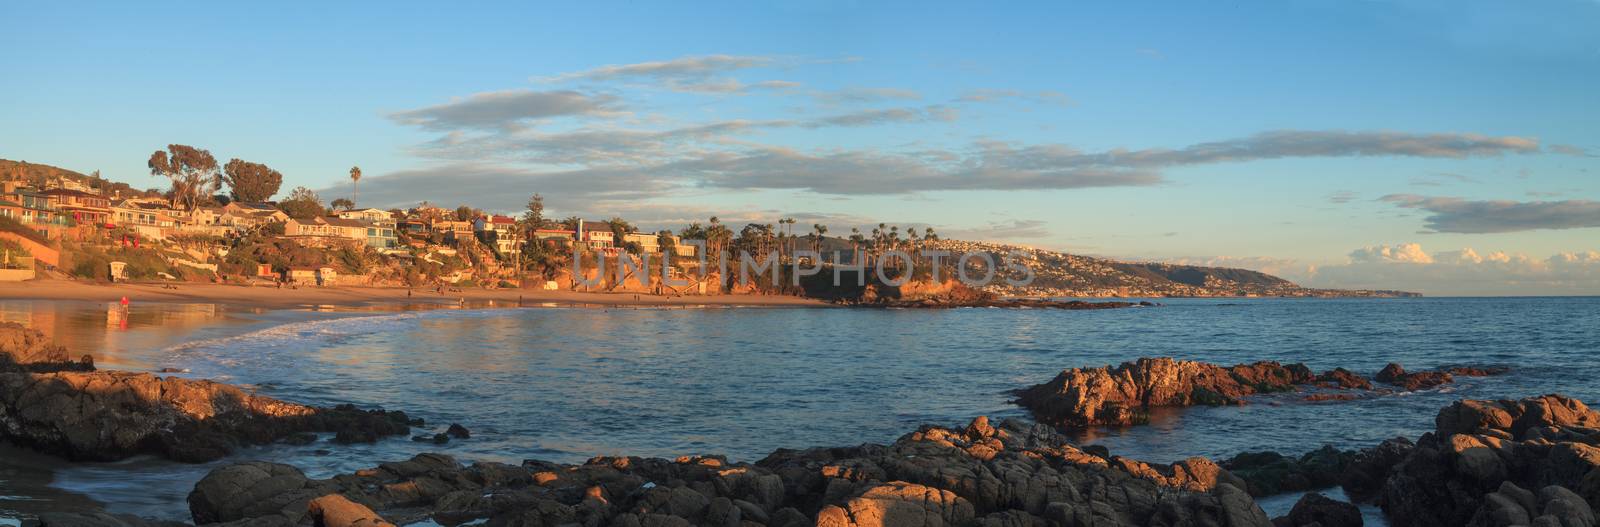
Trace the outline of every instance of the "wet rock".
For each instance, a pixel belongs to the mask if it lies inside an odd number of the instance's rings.
[[[1296,385],[1313,381],[1311,371],[1302,365],[1284,366],[1272,361],[1226,367],[1191,361],[1180,361],[1169,358],[1144,358],[1115,367],[1066,369],[1049,382],[1018,391],[1016,403],[1029,409],[1037,419],[1053,424],[1076,427],[1139,424],[1147,422],[1150,409],[1156,407],[1182,407],[1198,405],[1243,405],[1245,397],[1253,394],[1294,390]]]
[[[468,439],[471,435],[469,430],[465,427],[456,423],[450,424],[445,433],[452,437],[460,439]]]
[[[1435,420],[1436,430],[1423,436],[1388,473],[1376,501],[1397,527],[1428,525],[1501,525],[1528,517],[1531,524],[1592,525],[1592,508],[1600,494],[1600,418],[1580,401],[1555,394],[1520,400],[1463,400],[1441,410]],[[1523,489],[1538,488],[1537,502]]]
[[[77,360],[72,359],[65,347],[56,345],[40,332],[15,322],[0,322],[0,372],[42,372],[65,371],[94,371],[93,359],[86,355]]]
[[[1403,437],[1398,437],[1383,441],[1377,446],[1356,453],[1352,462],[1343,473],[1340,484],[1348,496],[1357,501],[1368,500],[1380,492],[1392,468],[1404,461],[1414,447],[1412,441]]]
[[[1331,499],[1319,493],[1307,493],[1299,499],[1286,517],[1274,519],[1273,523],[1277,527],[1361,527],[1365,524],[1360,511],[1354,504]]]
[[[75,460],[113,461],[140,454],[152,454],[183,462],[200,462],[221,458],[240,446],[269,443],[282,439],[304,440],[304,432],[335,432],[342,436],[359,435],[370,438],[406,432],[406,416],[401,412],[365,411],[347,405],[330,408],[313,408],[246,393],[232,386],[208,381],[155,376],[150,373],[102,372],[0,373],[0,438],[31,448]]]
[[[1322,386],[1343,389],[1353,389],[1370,390],[1374,387],[1369,380],[1344,368],[1335,368],[1316,377],[1314,382]]]
[[[447,525],[480,519],[491,525],[595,525],[600,526],[693,525],[741,526],[862,525],[1042,525],[1053,518],[1067,525],[1140,525],[1157,524],[1267,526],[1269,522],[1235,477],[1210,462],[1198,459],[1165,466],[1094,456],[1077,449],[1051,427],[1010,420],[995,423],[980,418],[961,428],[925,426],[887,445],[780,450],[755,463],[733,463],[719,456],[686,456],[674,460],[631,457],[598,457],[576,466],[529,460],[518,466],[482,462],[465,467],[446,455],[426,454],[318,482],[289,477],[280,485],[250,485],[264,468],[248,464],[242,475],[220,476],[216,470],[197,486],[193,510],[213,519],[243,503],[271,503],[273,511],[334,492],[401,526],[425,520]],[[272,488],[288,497],[241,494],[256,487]],[[255,511],[278,522],[288,516],[279,512]],[[219,481],[237,481],[225,493]]]
[[[309,501],[308,510],[310,517],[318,527],[393,527],[393,525],[385,521],[369,508],[353,502],[338,494],[330,494]]]
[[[961,525],[971,521],[976,516],[972,504],[949,491],[903,482],[892,482],[870,486],[842,505],[828,505],[819,512],[816,519],[817,527],[933,526],[948,525]]]
[[[1374,377],[1377,381],[1402,387],[1408,391],[1413,391],[1431,388],[1450,383],[1455,380],[1450,373],[1442,371],[1429,371],[1409,373],[1398,363],[1390,363]]]
[[[1328,445],[1295,458],[1272,452],[1243,453],[1221,462],[1220,466],[1246,483],[1244,487],[1252,496],[1262,497],[1284,493],[1327,488],[1340,484],[1345,474],[1356,463],[1357,453],[1338,450]]]
[[[193,520],[198,525],[245,520],[260,522],[279,521],[291,524],[300,522],[309,512],[309,504],[312,500],[330,493],[332,489],[326,483],[310,480],[298,469],[287,465],[262,462],[248,462],[226,466],[212,471],[198,482],[187,498]]]

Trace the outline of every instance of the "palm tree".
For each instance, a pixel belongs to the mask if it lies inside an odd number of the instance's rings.
[[[814,234],[813,239],[813,250],[818,253],[820,257],[821,242],[828,230],[827,226],[820,224],[814,224],[813,227]]]
[[[358,185],[357,185],[362,176],[361,169],[357,166],[353,166],[349,172],[349,176],[352,181],[352,194],[351,203],[353,208],[357,198]]]

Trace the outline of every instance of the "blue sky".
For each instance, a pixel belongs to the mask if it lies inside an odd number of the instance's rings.
[[[327,200],[348,193],[347,168],[363,167],[362,204],[410,207],[420,200],[509,211],[540,191],[555,215],[624,216],[649,226],[672,226],[716,214],[735,222],[796,218],[844,232],[853,224],[931,225],[949,237],[994,239],[1096,255],[1249,266],[1314,285],[1410,288],[1437,294],[1600,293],[1600,30],[1600,1],[1582,0],[1508,2],[1328,1],[1012,4],[999,8],[962,3],[634,3],[603,6],[469,3],[446,10],[430,4],[356,3],[279,5],[0,3],[0,72],[0,157],[52,164],[155,187],[143,164],[151,151],[174,141],[269,165],[285,173],[286,185],[318,188]]]

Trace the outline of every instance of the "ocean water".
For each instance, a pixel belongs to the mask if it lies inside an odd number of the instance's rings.
[[[188,375],[246,385],[265,395],[311,404],[352,403],[396,409],[427,419],[429,434],[455,421],[471,429],[473,438],[438,446],[398,437],[372,445],[275,446],[245,450],[227,461],[261,459],[293,464],[318,478],[432,450],[465,459],[516,462],[531,458],[567,462],[614,454],[658,456],[715,452],[751,462],[778,448],[889,442],[925,423],[960,425],[979,415],[1027,418],[1010,400],[1009,391],[1048,380],[1064,368],[1113,364],[1149,355],[1228,364],[1261,360],[1305,363],[1318,371],[1340,366],[1370,375],[1391,361],[1416,370],[1456,364],[1512,366],[1505,376],[1463,379],[1442,389],[1343,402],[1307,403],[1293,396],[1266,396],[1245,407],[1198,408],[1162,413],[1150,426],[1077,432],[1080,443],[1104,445],[1116,454],[1159,462],[1268,449],[1297,454],[1330,444],[1343,448],[1367,447],[1392,436],[1415,437],[1430,429],[1437,409],[1459,398],[1510,398],[1558,392],[1593,401],[1600,395],[1600,298],[1432,299],[1181,299],[1160,307],[1090,311],[976,309],[916,310],[754,308],[662,309],[536,308],[386,312],[185,310],[178,327],[159,316],[133,326],[97,319],[107,306],[0,302],[0,314],[12,320],[46,309],[63,339],[116,348],[101,365],[132,369],[183,368]],[[212,465],[184,465],[146,458],[107,464],[49,464],[47,477],[3,460],[20,455],[0,449],[0,466],[19,489],[0,490],[0,507],[26,512],[88,496],[111,511],[187,520],[185,494]],[[1267,501],[1269,512],[1282,513],[1293,499]],[[80,309],[93,324],[62,323]]]

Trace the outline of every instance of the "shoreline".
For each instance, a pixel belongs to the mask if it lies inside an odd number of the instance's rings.
[[[342,286],[324,287],[301,287],[296,289],[224,284],[190,283],[127,283],[105,284],[63,280],[33,280],[8,284],[0,288],[0,300],[24,300],[118,302],[125,297],[132,303],[148,302],[169,303],[205,303],[276,309],[288,309],[321,306],[359,307],[381,304],[417,304],[462,305],[474,307],[539,307],[545,304],[568,306],[631,307],[789,307],[825,308],[837,306],[820,300],[786,295],[709,295],[669,297],[645,294],[505,289],[500,290],[470,289],[439,294],[430,290],[393,287]],[[166,289],[167,285],[175,285],[177,289]]]

